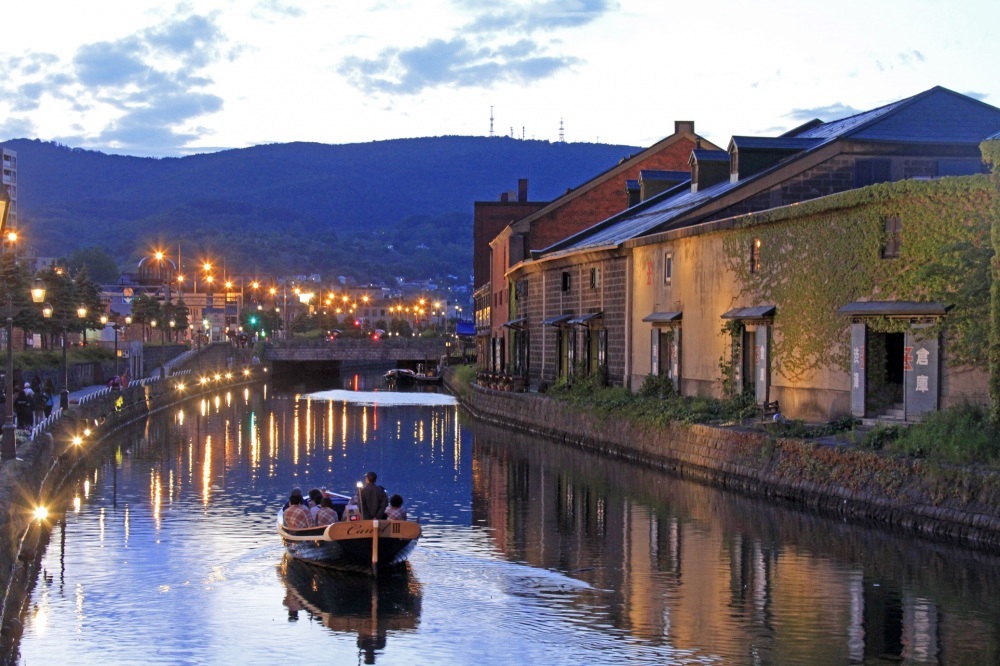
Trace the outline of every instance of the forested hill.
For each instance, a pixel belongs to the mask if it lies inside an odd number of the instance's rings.
[[[182,241],[185,256],[222,255],[242,272],[281,273],[319,272],[325,276],[348,275],[363,280],[400,276],[416,278],[453,274],[467,277],[471,271],[473,201],[497,200],[502,191],[516,190],[518,178],[529,178],[529,199],[547,201],[607,170],[640,148],[601,144],[563,143],[480,137],[435,137],[340,145],[308,143],[274,144],[178,158],[159,159],[109,155],[35,140],[9,140],[2,145],[18,152],[18,202],[20,223],[42,255],[63,257],[78,248],[105,247],[124,268],[128,267],[158,242],[172,248]]]

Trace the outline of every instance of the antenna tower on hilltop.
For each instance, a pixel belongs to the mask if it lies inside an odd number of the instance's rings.
[[[490,121],[489,137],[493,138],[494,134],[494,118],[493,107],[491,104]]]
[[[565,142],[564,133],[564,125],[562,117],[560,120],[559,129],[559,142]]]

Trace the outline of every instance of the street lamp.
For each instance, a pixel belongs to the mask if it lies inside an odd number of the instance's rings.
[[[116,360],[115,363],[115,376],[120,378],[120,363],[118,351],[118,341],[119,331],[122,327],[122,324],[116,320],[112,324],[112,328],[114,332],[114,355]],[[100,319],[102,325],[107,325],[109,319],[106,315],[102,315]],[[132,316],[126,316],[124,322],[126,327],[132,323]]]
[[[64,410],[68,409],[69,403],[68,376],[67,347],[66,341],[69,319],[64,315],[60,321],[62,326],[62,346],[63,368],[63,387],[60,393],[60,408]],[[87,310],[82,306],[77,309],[77,316],[81,319],[86,318]],[[43,315],[47,316],[51,316],[51,308],[43,309]]]
[[[5,419],[2,428],[2,440],[0,440],[0,460],[10,460],[16,458],[16,427],[14,423],[13,408],[14,399],[13,388],[13,349],[12,345],[13,325],[13,313],[12,295],[8,295],[6,326],[6,382]],[[31,290],[32,301],[38,303],[44,300],[45,290],[39,284]]]

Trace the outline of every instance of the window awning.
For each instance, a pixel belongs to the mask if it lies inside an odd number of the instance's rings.
[[[649,315],[644,317],[642,321],[654,324],[661,324],[672,323],[680,321],[682,317],[682,311],[672,311],[670,312],[654,312]]]
[[[516,319],[509,321],[500,326],[513,329],[521,329],[525,328],[528,317],[521,317]]]
[[[773,304],[753,307],[737,308],[728,311],[722,315],[723,319],[743,320],[756,319],[763,319],[773,317],[776,308]]]
[[[896,317],[929,316],[943,316],[954,306],[936,302],[894,301],[870,301],[868,302],[853,302],[838,309],[838,313],[845,316],[862,317],[875,317],[879,316]]]
[[[560,326],[564,324],[575,317],[571,314],[565,314],[548,318],[542,321],[542,325],[551,326]]]
[[[586,326],[594,319],[600,318],[603,316],[603,312],[597,312],[595,313],[589,313],[570,319],[567,323],[571,325],[577,325]]]

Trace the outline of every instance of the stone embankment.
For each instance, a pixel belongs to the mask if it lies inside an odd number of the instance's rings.
[[[216,380],[200,385],[193,380],[195,375],[150,382],[94,397],[83,404],[74,404],[44,432],[35,439],[19,443],[16,459],[3,462],[0,466],[0,583],[4,592],[0,610],[0,664],[7,663],[11,645],[20,635],[19,616],[23,602],[35,578],[40,555],[47,540],[50,521],[40,521],[34,517],[35,507],[49,505],[82,462],[90,458],[98,459],[115,445],[114,433],[154,412],[164,409],[195,396],[260,381],[264,375],[257,372],[255,376]],[[224,371],[231,354],[221,347],[192,362],[207,369],[216,362]],[[87,428],[92,433],[77,446],[73,437],[82,436]],[[177,390],[179,378],[187,385],[184,390]]]
[[[904,527],[934,537],[942,537],[991,548],[1000,547],[1000,473],[984,469],[948,466],[917,459],[889,455],[852,446],[805,440],[770,437],[766,432],[744,428],[677,424],[661,427],[603,419],[545,395],[507,392],[455,384],[453,372],[445,371],[445,382],[469,412],[482,421],[535,434],[577,447],[654,466],[713,485],[887,525]]]

